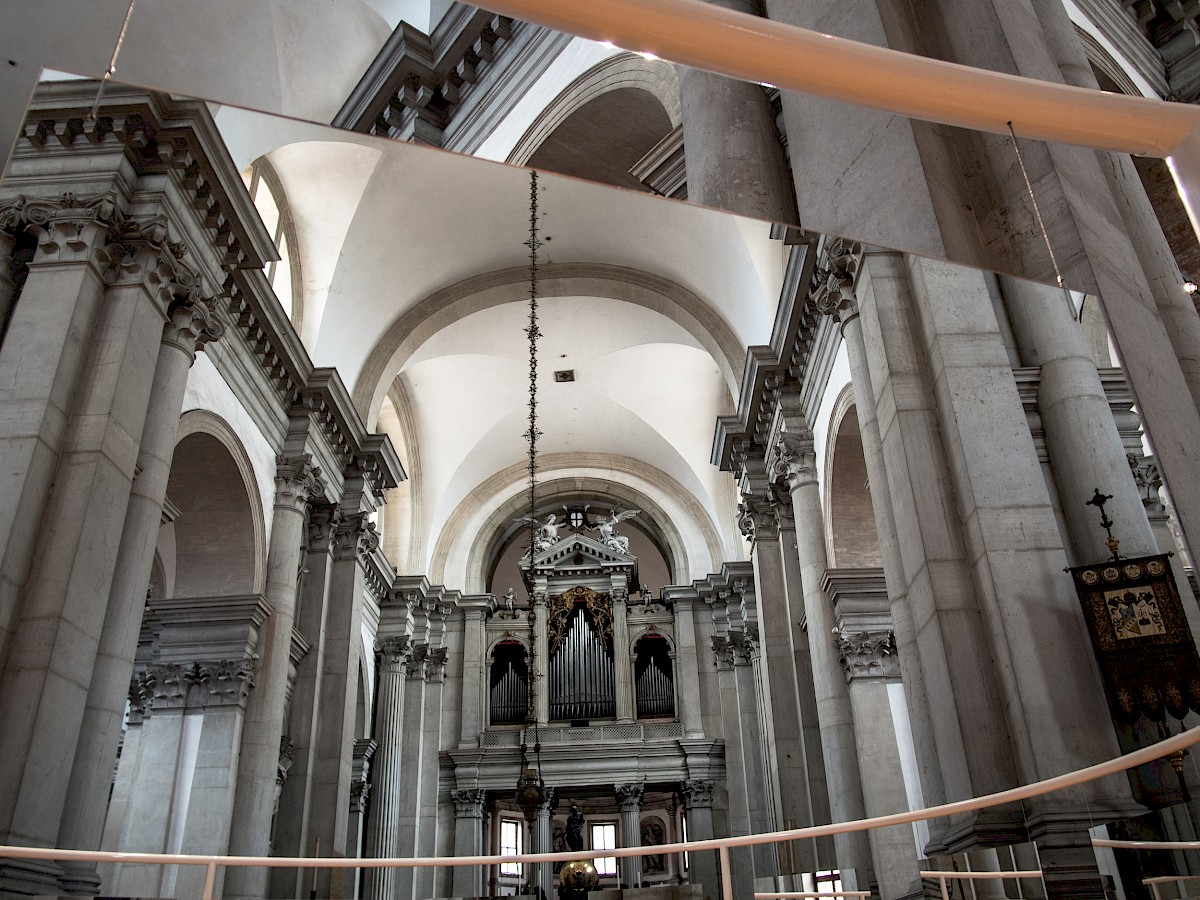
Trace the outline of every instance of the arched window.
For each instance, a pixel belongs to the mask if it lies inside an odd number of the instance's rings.
[[[295,229],[282,186],[272,167],[264,156],[244,170],[242,176],[255,206],[279,253],[280,259],[268,263],[264,271],[274,292],[298,331],[300,326],[298,315],[301,307],[296,293],[299,287]]]
[[[514,725],[524,723],[528,709],[527,668],[525,647],[518,642],[509,640],[498,644],[493,654],[489,683],[490,687],[489,695],[490,725]]]
[[[667,640],[659,635],[650,634],[642,637],[635,646],[634,667],[636,714],[638,718],[673,717],[675,713],[673,666]]]

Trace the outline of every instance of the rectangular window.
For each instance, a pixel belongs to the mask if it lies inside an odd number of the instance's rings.
[[[591,824],[591,847],[592,851],[616,849],[616,823]],[[617,875],[616,857],[599,857],[594,859],[594,864],[600,876],[613,876]]]
[[[502,819],[500,823],[500,855],[505,856],[520,855],[523,851],[523,824],[520,820],[510,819]],[[521,877],[523,864],[516,862],[500,863],[500,875]]]

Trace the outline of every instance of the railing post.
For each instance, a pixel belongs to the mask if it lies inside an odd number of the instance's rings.
[[[733,900],[732,884],[730,866],[729,848],[725,845],[721,845],[719,849],[719,853],[722,883],[722,892],[723,900]]]
[[[210,858],[206,864],[205,877],[203,888],[202,900],[213,900],[213,896],[217,863],[215,858]]]
[[[946,878],[944,875],[939,877],[939,884],[942,897],[942,900],[949,900],[949,897]]]

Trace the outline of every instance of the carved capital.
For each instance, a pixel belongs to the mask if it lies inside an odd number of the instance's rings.
[[[151,664],[136,680],[136,691],[143,713],[237,705],[244,707],[255,682],[256,668],[251,660],[221,661],[214,662],[196,662],[188,666],[177,664]]]
[[[209,342],[221,339],[227,328],[220,315],[217,299],[204,296],[198,282],[187,290],[171,298],[167,305],[167,319],[162,338],[163,342],[178,347],[191,358]]]
[[[1127,454],[1127,460],[1133,477],[1140,493],[1142,502],[1148,516],[1155,518],[1165,515],[1165,510],[1160,493],[1163,481],[1156,459],[1152,457]]]
[[[741,533],[754,542],[774,540],[778,537],[779,529],[775,506],[772,496],[744,492],[738,507],[738,526]]]
[[[294,761],[294,741],[286,735],[282,735],[280,740],[279,757],[278,761],[276,783],[278,788],[282,788],[287,779],[291,767]]]
[[[430,649],[426,657],[424,675],[426,683],[440,683],[444,680],[446,664],[448,659],[448,648],[444,648]]]
[[[169,306],[176,288],[186,293],[197,286],[197,277],[183,261],[188,252],[186,244],[170,240],[166,216],[158,216],[150,219],[118,221],[110,230],[110,240],[102,249],[98,258],[103,262],[106,281],[113,286],[140,286],[160,302],[164,310]]]
[[[863,678],[897,680],[901,675],[894,633],[888,632],[851,632],[839,634],[834,641],[848,682]]]
[[[207,692],[207,697],[203,705],[207,707],[218,706],[244,706],[255,683],[256,667],[250,660],[231,661],[223,661],[198,666],[198,674]]]
[[[119,226],[121,218],[114,194],[110,193],[86,199],[66,190],[55,199],[34,198],[23,195],[0,206],[0,227],[10,231],[25,227],[37,239],[37,250],[29,265],[91,262],[97,259],[97,254],[109,241],[113,229]]]
[[[640,812],[644,793],[644,784],[640,783],[615,784],[615,791],[617,802],[622,813],[635,813]]]
[[[810,289],[810,295],[819,313],[836,317],[843,325],[858,314],[857,301],[854,293],[855,283],[859,273],[863,251],[862,244],[838,238],[827,240],[822,254],[815,268]]]
[[[319,500],[314,500],[309,505],[308,532],[308,549],[315,553],[324,553],[330,551],[333,543],[335,527],[341,520],[342,515],[339,507],[335,504]]]
[[[455,790],[451,792],[451,799],[454,805],[456,817],[461,818],[482,819],[486,797],[486,791],[474,789],[472,790]]]
[[[344,516],[340,522],[335,525],[333,551],[336,560],[350,560],[371,554],[379,545],[380,539],[374,522],[369,521],[367,513],[360,512]]]
[[[715,785],[713,781],[704,779],[689,779],[684,781],[681,789],[684,805],[686,809],[712,808],[714,800],[714,789]]]
[[[774,478],[783,480],[791,492],[802,486],[817,483],[817,462],[812,433],[807,431],[800,433],[792,433],[786,432],[779,434],[773,448],[773,460],[771,473]]]
[[[719,671],[730,671],[736,663],[737,650],[729,636],[721,635],[714,635],[711,639],[714,656],[714,663]]]
[[[405,675],[410,679],[423,679],[426,661],[429,654],[429,648],[427,644],[420,643],[411,645],[410,651],[404,662]]]
[[[321,475],[321,470],[313,464],[311,454],[304,453],[292,456],[278,455],[276,459],[277,465],[275,506],[301,510],[309,501],[323,493],[324,485]]]
[[[405,670],[412,649],[408,636],[389,636],[376,639],[374,646],[375,650],[380,656],[381,668],[384,673],[398,674]]]

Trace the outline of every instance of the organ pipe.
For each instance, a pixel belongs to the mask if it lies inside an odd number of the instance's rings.
[[[635,660],[635,687],[636,709],[638,717],[674,715],[674,694],[672,664],[664,640],[644,639],[638,642]]]
[[[594,627],[583,605],[576,605],[567,626],[566,633],[550,659],[550,718],[558,720],[581,720],[615,717],[615,676],[613,659]]]

